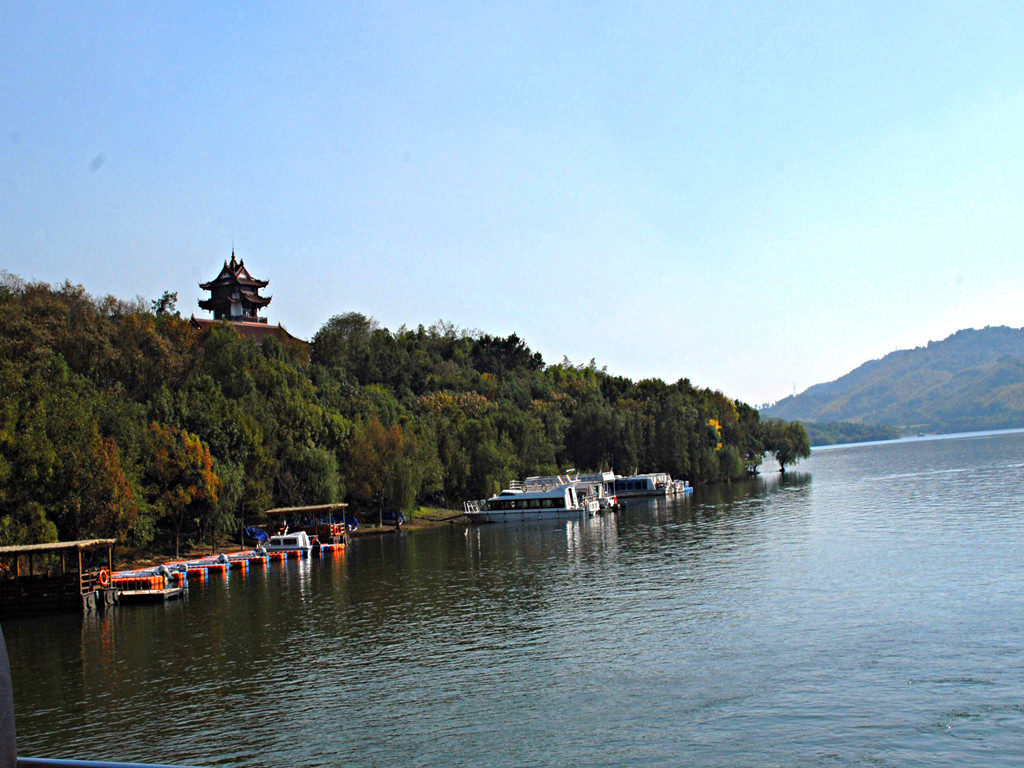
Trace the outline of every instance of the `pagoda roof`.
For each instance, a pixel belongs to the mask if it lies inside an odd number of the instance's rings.
[[[268,285],[270,281],[253,278],[245,267],[244,260],[237,261],[233,250],[230,261],[225,261],[222,270],[215,279],[209,282],[199,284],[203,290],[212,290],[217,287],[222,287],[228,285],[242,285],[257,288],[262,288]]]
[[[201,330],[213,327],[218,324],[224,324],[234,328],[241,337],[249,339],[259,344],[268,336],[272,336],[283,342],[290,341],[308,344],[303,339],[293,336],[279,323],[275,325],[270,325],[265,322],[260,322],[198,318],[191,316],[190,322],[194,328]]]

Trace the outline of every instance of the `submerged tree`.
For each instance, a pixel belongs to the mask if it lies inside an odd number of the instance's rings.
[[[765,450],[773,455],[780,465],[780,472],[784,473],[787,464],[795,464],[801,459],[809,457],[811,453],[809,437],[802,423],[798,421],[789,422],[779,419],[769,419],[764,424],[764,435],[763,444]]]

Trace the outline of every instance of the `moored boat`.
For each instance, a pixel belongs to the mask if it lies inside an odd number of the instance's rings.
[[[591,514],[607,511],[613,511],[619,508],[618,500],[614,494],[613,485],[616,476],[609,471],[582,474],[571,468],[564,475],[550,476],[531,476],[522,481],[513,482],[512,488],[527,491],[546,490],[560,485],[571,484],[575,490],[578,501]],[[596,505],[589,503],[596,500]]]
[[[675,480],[667,473],[648,473],[633,475],[628,477],[616,476],[611,485],[612,491],[617,497],[656,496],[664,496],[689,493],[693,490],[687,481]]]
[[[596,512],[598,505],[596,499],[589,500],[587,504],[581,503],[572,484],[568,483],[544,490],[523,490],[519,488],[506,489],[500,494],[479,503],[467,502],[465,515],[472,523],[491,522],[510,522],[524,520],[536,520],[575,516]]]
[[[303,555],[308,555],[312,549],[313,545],[309,536],[306,532],[300,531],[286,532],[279,534],[271,535],[267,543],[264,547],[267,553],[278,552],[299,552]]]
[[[279,535],[294,533],[301,531],[306,533],[313,548],[323,545],[344,545],[349,516],[346,511],[348,505],[344,503],[272,509],[264,513],[271,522],[269,529]],[[262,544],[268,551],[272,551],[267,543]]]

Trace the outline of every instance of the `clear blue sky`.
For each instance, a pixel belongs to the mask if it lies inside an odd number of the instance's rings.
[[[495,334],[517,333],[548,362],[594,360],[616,375],[690,380],[758,405],[837,377],[867,360],[969,327],[1024,324],[1024,3],[441,2],[431,3],[53,2],[6,0],[0,12],[0,268],[30,280],[79,282],[95,295],[156,298],[165,290],[178,291],[180,311],[198,314],[199,282],[214,278],[233,246],[254,275],[270,280],[268,319],[307,339],[333,314],[359,310],[391,329],[445,321]]]

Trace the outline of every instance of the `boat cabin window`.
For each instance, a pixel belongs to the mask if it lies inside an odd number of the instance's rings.
[[[617,479],[614,483],[614,487],[616,491],[634,491],[651,490],[654,484],[647,478],[643,479],[634,479],[630,480],[624,479]]]
[[[543,509],[565,509],[565,504],[564,499],[560,497],[546,497],[544,498],[497,498],[489,500],[487,504],[487,510],[520,510]]]

